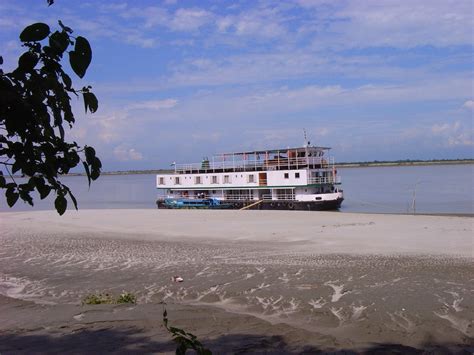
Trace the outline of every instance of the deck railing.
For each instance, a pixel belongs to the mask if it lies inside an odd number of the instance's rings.
[[[341,183],[341,177],[339,176],[334,176],[330,175],[332,176],[320,177],[308,177],[307,183],[310,184],[330,184]]]
[[[235,201],[233,200],[242,201],[253,200],[254,198],[253,196],[242,194],[244,195],[224,195],[224,200],[230,200]]]
[[[331,157],[327,158],[323,157],[310,157],[286,158],[276,157],[278,158],[255,160],[242,160],[236,161],[232,160],[214,161],[204,161],[200,163],[184,164],[175,164],[175,173],[201,173],[231,171],[251,171],[274,170],[291,170],[305,168],[328,168],[334,164],[334,159]]]
[[[263,200],[275,200],[290,201],[294,201],[295,199],[295,195],[293,194],[279,194],[277,195],[266,194],[262,195],[262,197]]]

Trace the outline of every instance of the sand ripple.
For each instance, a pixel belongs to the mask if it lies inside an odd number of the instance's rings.
[[[121,292],[125,290],[136,293],[141,304],[161,301],[211,305],[232,311],[255,315],[274,323],[281,322],[327,334],[336,334],[341,328],[367,332],[377,341],[377,329],[388,329],[402,337],[408,335],[422,339],[429,332],[442,337],[444,331],[459,334],[459,341],[473,336],[474,302],[470,291],[474,288],[473,267],[471,259],[426,256],[324,255],[302,252],[287,252],[282,245],[253,242],[243,242],[236,244],[162,241],[158,242],[125,240],[102,234],[99,239],[82,235],[14,235],[0,236],[2,247],[0,254],[0,293],[8,296],[49,303],[79,303],[84,296],[93,292]],[[184,278],[184,283],[172,283],[169,278],[177,274]]]

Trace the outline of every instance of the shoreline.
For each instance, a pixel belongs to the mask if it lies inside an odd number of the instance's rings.
[[[438,212],[419,212],[415,213],[401,212],[368,212],[360,211],[362,212],[347,211],[347,212],[338,210],[334,211],[312,211],[278,210],[266,210],[263,212],[296,213],[311,213],[315,214],[322,213],[330,213],[346,215],[346,214],[361,215],[377,215],[410,216],[428,216],[451,217],[470,218],[474,218],[474,213]],[[81,208],[77,211],[71,208],[66,211],[65,215],[82,211],[101,211],[116,210],[145,211],[155,210],[164,211],[161,209],[157,209],[156,207],[131,209],[128,207],[118,207],[116,208]],[[25,213],[48,212],[57,212],[51,205],[51,208],[45,209],[41,209],[36,207],[31,210],[0,210],[0,217],[2,214],[15,213]],[[200,210],[205,213],[208,212],[212,214],[213,210],[204,210]],[[186,214],[186,210],[177,210],[178,213],[185,212]],[[259,211],[252,210],[251,212],[257,212]],[[239,211],[238,209],[233,211]]]
[[[419,253],[436,254],[444,253],[470,256],[474,255],[471,235],[472,229],[471,217],[392,214],[313,212],[302,211],[290,213],[283,211],[179,210],[139,209],[105,209],[103,210],[69,210],[64,216],[59,216],[56,211],[14,212],[1,212],[0,228],[8,233],[28,233],[34,225],[34,233],[69,233],[73,231],[90,232],[115,233],[121,239],[171,241],[177,238],[184,241],[206,240],[239,242],[244,241],[256,242],[307,243],[307,250],[327,254],[348,253],[377,254],[404,253],[408,251],[411,255]],[[447,232],[451,238],[446,238]]]

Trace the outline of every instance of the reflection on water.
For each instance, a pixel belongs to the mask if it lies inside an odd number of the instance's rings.
[[[440,166],[382,167],[364,168],[342,168],[338,170],[342,178],[345,200],[341,208],[341,212],[375,212],[404,213],[413,211],[413,200],[415,195],[415,206],[417,212],[434,213],[474,213],[473,190],[474,165],[444,165]],[[141,175],[103,175],[88,188],[87,179],[83,176],[72,176],[64,178],[64,183],[70,187],[78,200],[80,209],[131,208],[156,208],[155,201],[158,193],[155,187],[155,175],[149,174]],[[13,209],[9,209],[2,193],[0,200],[0,211],[18,210],[33,210],[33,208],[19,200]],[[50,197],[42,201],[35,195],[35,209],[52,209],[54,199]]]

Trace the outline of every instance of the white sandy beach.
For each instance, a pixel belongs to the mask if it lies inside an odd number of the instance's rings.
[[[473,349],[474,289],[473,219],[468,217],[357,214],[321,212],[246,211],[97,210],[68,211],[62,218],[52,211],[0,213],[0,293],[7,297],[0,298],[0,351],[67,351],[69,345],[79,352],[101,351],[172,352],[172,343],[160,324],[161,302],[167,302],[171,321],[196,334],[212,349],[219,352],[294,352],[344,349],[354,351],[365,349],[416,353],[425,349]],[[101,292],[118,294],[124,290],[137,294],[139,304],[132,306],[81,306],[80,302],[87,294]],[[181,275],[185,282],[177,284],[169,280],[172,275]],[[86,340],[95,341],[95,349],[84,346]]]
[[[305,250],[321,253],[380,254],[423,254],[463,256],[474,257],[473,228],[473,218],[417,215],[366,214],[323,212],[252,211],[213,211],[191,210],[182,211],[164,210],[94,210],[68,211],[63,217],[52,211],[22,212],[10,212],[0,214],[0,228],[7,234],[22,231],[30,233],[52,233],[71,232],[88,234],[115,233],[117,237],[132,240],[153,240],[170,241],[199,240],[203,239],[233,242],[242,241],[291,243],[287,247],[298,249],[302,243]]]

